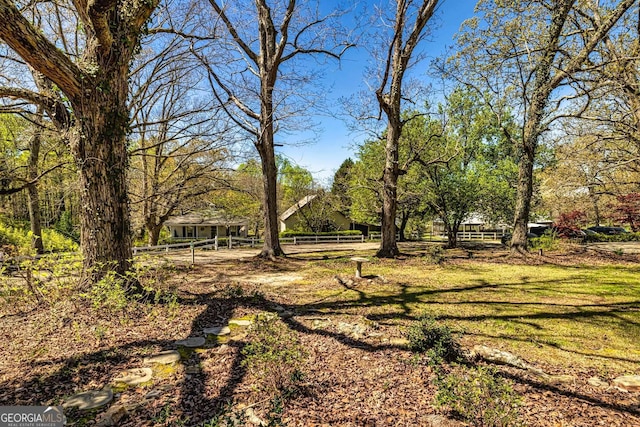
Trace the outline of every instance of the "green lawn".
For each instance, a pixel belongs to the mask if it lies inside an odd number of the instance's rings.
[[[535,363],[546,363],[563,368],[569,367],[600,370],[631,371],[640,361],[640,266],[632,264],[607,265],[520,265],[472,260],[435,265],[427,259],[419,257],[402,260],[373,260],[364,266],[364,272],[371,280],[345,286],[332,278],[337,274],[341,277],[351,277],[353,266],[347,257],[308,262],[303,272],[304,279],[279,290],[293,297],[302,309],[347,314],[360,314],[372,321],[392,325],[405,325],[423,313],[432,314],[462,333],[463,341],[466,345],[484,344],[513,352]]]

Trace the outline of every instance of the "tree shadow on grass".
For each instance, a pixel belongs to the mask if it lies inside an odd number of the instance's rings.
[[[364,309],[397,307],[394,313],[366,314],[367,318],[375,321],[388,320],[407,322],[416,320],[421,313],[416,313],[416,305],[450,304],[459,305],[470,304],[503,305],[516,307],[531,305],[564,308],[568,305],[519,302],[513,303],[493,300],[446,302],[437,300],[445,294],[499,289],[512,286],[508,283],[489,283],[484,281],[445,289],[421,288],[402,283],[392,285],[397,288],[382,295],[370,291],[361,283],[341,281],[342,290],[331,299],[325,299],[307,304],[285,304],[259,296],[244,296],[222,297],[219,292],[185,294],[179,302],[183,307],[194,306],[203,307],[202,311],[193,319],[188,336],[202,336],[204,328],[226,324],[237,310],[254,311],[272,311],[278,305],[291,314],[282,319],[289,328],[297,333],[330,339],[349,347],[371,352],[405,348],[398,345],[356,337],[331,327],[307,327],[305,317],[312,313],[320,313],[324,316],[351,315]],[[34,362],[34,366],[50,372],[39,376],[0,382],[0,404],[59,404],[61,399],[85,388],[108,384],[118,370],[140,366],[141,356],[151,348],[159,350],[176,348],[173,340],[144,339],[118,345],[66,359],[51,358],[45,361]],[[191,368],[179,381],[178,390],[171,396],[161,396],[132,411],[131,421],[125,421],[120,425],[134,425],[141,418],[153,418],[159,401],[178,412],[175,416],[193,426],[210,420],[227,409],[235,401],[237,393],[247,374],[242,355],[243,341],[229,343],[221,359],[216,352],[222,347],[206,346],[203,352],[194,352],[182,363]],[[600,315],[638,326],[636,322],[619,318],[620,314],[640,307],[639,301],[618,304],[586,304],[583,311],[563,313],[547,311],[530,314],[444,315],[440,319],[477,322],[491,320],[530,323],[535,320],[565,320],[596,319]],[[550,388],[555,392],[599,406],[623,413],[638,414],[638,409],[627,405],[618,405],[576,392]],[[215,378],[210,369],[211,363],[222,363],[219,359],[226,360],[221,378]],[[133,396],[145,400],[146,390],[133,390]],[[125,401],[125,391],[119,400]]]

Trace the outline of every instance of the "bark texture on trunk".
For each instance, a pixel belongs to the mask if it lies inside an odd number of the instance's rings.
[[[457,227],[452,227],[448,224],[445,224],[446,231],[447,237],[447,246],[445,246],[449,249],[453,249],[457,247]]]
[[[525,118],[525,122],[520,150],[516,203],[514,214],[514,226],[511,247],[511,254],[527,254],[527,235],[533,189],[533,172],[538,140],[542,132],[541,125],[545,111],[550,95],[559,82],[555,83],[551,76],[552,69],[562,31],[568,15],[575,1],[563,0],[552,13],[551,24],[549,28],[548,43],[537,66],[531,96]]]
[[[44,253],[44,246],[42,238],[40,204],[39,199],[38,186],[36,181],[38,176],[38,164],[42,133],[42,120],[43,110],[40,106],[37,111],[32,135],[29,142],[29,150],[30,148],[28,167],[28,181],[30,182],[27,187],[28,205],[30,224],[30,228],[32,235],[32,247],[38,255]]]
[[[279,221],[277,211],[277,171],[273,146],[269,150],[269,146],[259,145],[258,150],[261,158],[262,172],[262,178],[264,190],[263,194],[264,222],[264,244],[259,257],[271,259],[284,255],[279,239]]]
[[[375,256],[389,258],[399,255],[396,239],[397,186],[399,174],[399,142],[403,126],[401,118],[403,77],[408,67],[413,51],[421,39],[425,27],[435,10],[438,0],[423,0],[415,3],[404,0],[398,0],[396,4],[396,10],[392,36],[388,50],[382,81],[376,92],[376,96],[381,109],[387,117],[387,138],[385,150],[386,160],[383,175],[383,197],[381,239],[381,245]],[[409,22],[412,8],[416,21]]]
[[[622,0],[608,13],[605,21],[601,22],[596,18],[596,30],[585,33],[584,46],[562,67],[558,67],[556,56],[564,57],[564,53],[559,56],[563,29],[576,0],[558,0],[551,12],[551,22],[548,32],[544,37],[546,43],[541,50],[541,57],[535,68],[535,75],[531,89],[522,137],[518,184],[517,185],[517,198],[514,216],[514,229],[511,245],[511,254],[522,254],[527,252],[527,225],[529,220],[533,187],[533,170],[538,143],[538,139],[546,128],[543,121],[551,94],[557,89],[566,78],[579,71],[591,53],[623,15],[635,2],[634,0]]]
[[[81,0],[72,2],[85,38],[77,44],[83,48],[81,59],[66,53],[59,46],[47,39],[41,29],[32,24],[10,0],[0,0],[0,7],[4,21],[0,28],[0,38],[30,66],[49,80],[65,95],[65,100],[44,94],[37,94],[53,121],[63,123],[78,168],[81,191],[81,243],[84,271],[83,283],[90,285],[101,279],[109,271],[114,271],[124,277],[130,266],[132,256],[128,198],[126,181],[127,157],[126,140],[129,123],[129,112],[127,107],[129,67],[139,44],[143,27],[157,5],[157,0],[142,2],[131,0]]]
[[[396,240],[396,223],[395,225],[397,206],[397,184],[399,175],[398,162],[399,143],[398,143],[401,131],[401,123],[393,118],[389,116],[389,125],[387,131],[387,140],[385,148],[386,159],[383,177],[383,198],[382,215],[381,238],[381,245],[376,254],[377,257],[392,258],[399,255],[399,251]]]
[[[87,283],[93,283],[102,278],[107,271],[113,271],[124,276],[131,266],[132,252],[126,172],[128,163],[126,144],[129,115],[126,105],[127,79],[125,74],[102,83],[111,88],[106,94],[92,93],[93,96],[85,101],[86,108],[74,110],[78,124],[70,140],[72,151],[77,162],[81,192],[81,245],[83,256],[84,278]]]
[[[277,170],[275,160],[274,144],[275,134],[275,113],[273,96],[278,74],[279,67],[282,63],[287,34],[285,30],[281,34],[282,40],[277,41],[278,33],[273,21],[271,10],[265,0],[255,1],[258,9],[258,20],[260,36],[260,53],[256,58],[260,72],[260,93],[259,134],[255,143],[256,147],[261,159],[263,185],[264,233],[264,244],[259,257],[273,259],[284,255],[279,239],[279,221],[277,207]],[[286,9],[291,15],[288,15],[280,29],[287,30],[288,23],[293,13],[295,2],[290,2]]]

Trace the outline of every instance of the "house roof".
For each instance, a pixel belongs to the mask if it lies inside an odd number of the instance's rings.
[[[248,225],[249,221],[245,218],[229,216],[221,212],[215,212],[211,213],[192,213],[184,215],[172,217],[165,221],[165,226],[241,226]]]
[[[285,212],[280,215],[280,220],[285,221],[294,214],[308,204],[317,197],[317,194],[313,194],[304,197],[285,211]]]
[[[470,213],[462,223],[461,221],[461,225],[484,225],[486,222],[480,213]],[[432,221],[438,223],[443,223],[442,219],[440,218],[436,218]]]

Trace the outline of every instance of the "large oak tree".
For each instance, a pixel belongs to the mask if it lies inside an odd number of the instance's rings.
[[[553,124],[558,118],[581,113],[590,102],[580,82],[581,75],[593,68],[596,58],[591,55],[604,38],[636,1],[631,0],[601,2],[568,0],[532,1],[511,0],[507,1],[481,0],[476,7],[478,16],[468,21],[459,37],[458,70],[458,78],[465,83],[473,86],[484,96],[498,114],[506,106],[520,116],[521,131],[517,134],[507,132],[519,152],[519,174],[514,219],[514,230],[511,245],[513,253],[525,253],[527,245],[527,226],[531,212],[536,154],[543,135],[553,128]],[[584,100],[577,113],[567,111],[568,103],[575,107],[577,98]]]
[[[129,111],[127,106],[129,69],[137,49],[146,24],[157,4],[157,0],[144,1],[124,0],[73,0],[69,7],[74,13],[67,18],[82,30],[77,34],[82,37],[75,46],[74,52],[69,51],[56,40],[47,37],[47,32],[29,19],[20,8],[20,3],[7,0],[0,0],[0,15],[4,18],[0,29],[0,38],[32,68],[46,77],[64,95],[62,99],[33,92],[23,88],[4,88],[2,95],[26,98],[35,103],[43,105],[48,115],[64,129],[77,165],[82,192],[81,225],[81,244],[84,260],[84,273],[87,284],[100,279],[108,269],[123,274],[129,269],[132,251],[126,179],[127,159],[126,145],[129,122]]]

